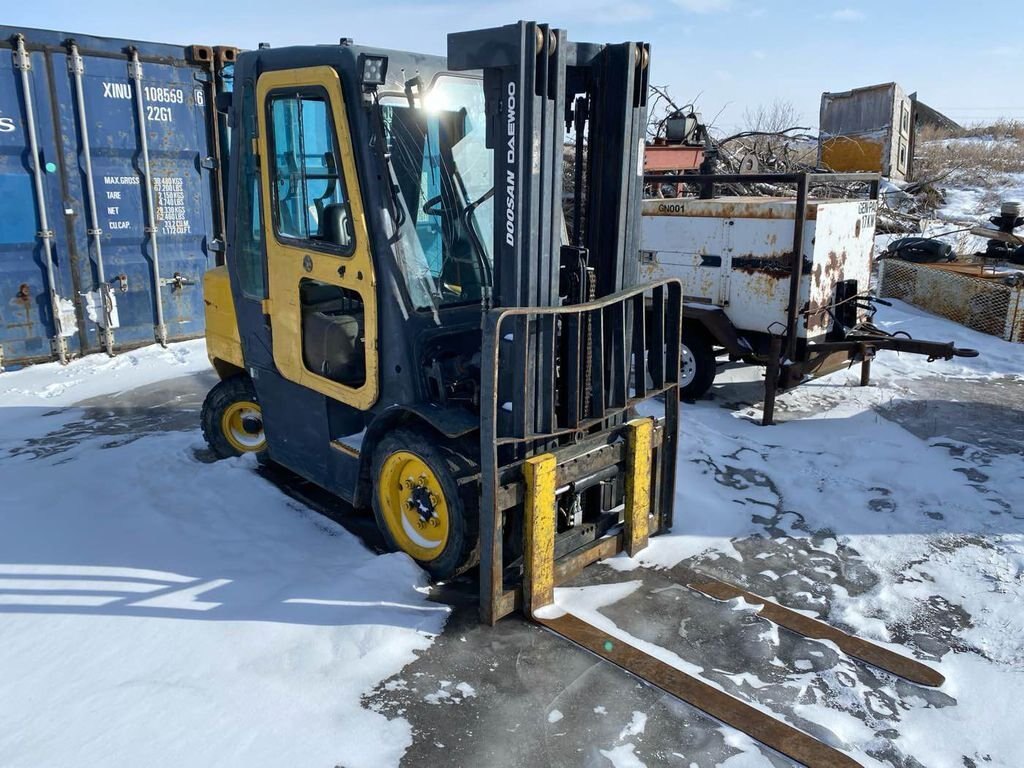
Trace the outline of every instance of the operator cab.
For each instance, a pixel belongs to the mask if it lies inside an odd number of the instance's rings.
[[[422,402],[473,404],[478,388],[471,349],[479,349],[479,310],[490,294],[493,268],[493,153],[486,145],[484,92],[481,77],[446,71],[444,58],[346,45],[254,50],[241,55],[236,65],[232,123],[238,149],[228,259],[238,315],[265,316],[268,322],[240,322],[262,330],[241,336],[247,362],[274,368],[288,381],[328,397],[332,440],[363,431],[375,406]]]

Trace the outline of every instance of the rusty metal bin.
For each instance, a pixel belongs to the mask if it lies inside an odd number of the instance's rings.
[[[1024,341],[1024,286],[1006,284],[1005,274],[977,265],[955,264],[922,264],[893,259],[880,259],[879,288],[881,297],[898,299],[959,323],[969,328],[1015,342]]]

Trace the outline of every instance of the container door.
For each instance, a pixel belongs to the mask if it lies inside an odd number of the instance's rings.
[[[374,271],[340,79],[332,68],[323,66],[264,73],[257,82],[259,152],[261,159],[269,299],[274,363],[284,378],[359,409],[367,409],[378,399],[377,319]]]
[[[28,109],[22,82],[22,72],[11,55],[0,55],[0,366],[54,359],[55,355],[53,344],[59,325],[62,329],[62,338],[70,355],[79,350],[79,343],[73,298],[72,255],[65,234],[65,214],[47,63],[43,52],[29,52],[29,87],[39,156],[33,159],[30,147]],[[40,206],[44,208],[51,241],[52,279],[57,301],[51,301],[49,271],[46,266],[46,252],[41,230]],[[34,173],[38,167],[44,192],[41,201],[36,192]]]
[[[213,232],[211,191],[208,170],[210,152],[206,124],[206,105],[201,83],[195,80],[193,67],[142,60],[136,73],[129,58],[95,56],[82,52],[82,101],[87,119],[100,247],[88,230],[90,201],[85,180],[85,162],[74,78],[64,54],[54,56],[54,70],[60,72],[61,122],[66,164],[79,198],[76,232],[82,255],[80,277],[83,293],[96,295],[99,291],[98,262],[102,257],[106,282],[116,303],[115,347],[123,348],[160,340],[160,315],[168,341],[200,336],[204,329],[204,309],[200,278],[216,257],[209,234]],[[95,298],[85,301],[85,333],[90,350],[101,348]],[[141,90],[141,106],[136,99],[136,86]],[[152,197],[152,212],[147,202],[147,191]],[[148,158],[150,179],[144,176]],[[147,139],[143,148],[142,130]]]

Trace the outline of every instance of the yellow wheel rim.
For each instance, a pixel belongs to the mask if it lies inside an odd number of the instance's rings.
[[[266,443],[263,427],[263,421],[260,407],[253,401],[237,401],[228,406],[221,417],[221,429],[225,437],[231,446],[240,453],[257,452],[264,450]]]
[[[377,492],[384,520],[389,532],[400,549],[421,562],[428,562],[440,556],[447,544],[450,520],[446,499],[438,478],[422,458],[409,451],[397,451],[388,456],[379,472]]]

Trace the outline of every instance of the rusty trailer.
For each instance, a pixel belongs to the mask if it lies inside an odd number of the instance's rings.
[[[767,368],[763,423],[773,423],[775,394],[854,363],[861,363],[861,385],[869,383],[871,360],[879,349],[891,349],[946,359],[977,354],[948,343],[921,341],[885,333],[870,323],[876,308],[869,291],[879,179],[877,174],[802,174],[649,176],[654,181],[698,187],[701,197],[644,200],[642,215],[641,271],[646,279],[676,277],[682,280],[684,295],[682,392],[687,399],[701,396],[713,384],[719,354]],[[715,189],[727,185],[759,183],[796,186],[794,197],[715,197]],[[861,198],[812,198],[812,187],[859,184],[865,192]]]

